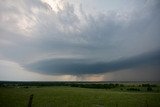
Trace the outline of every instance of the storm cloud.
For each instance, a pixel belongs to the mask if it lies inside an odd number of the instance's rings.
[[[6,0],[2,0],[0,4],[0,60],[5,62],[10,61],[18,65],[29,73],[36,73],[53,76],[66,75],[82,76],[85,75],[106,75],[105,73],[119,72],[120,71],[130,69],[133,71],[136,67],[144,68],[148,65],[154,71],[159,72],[160,60],[160,21],[160,0],[137,0],[133,1],[125,0],[115,2],[107,1],[97,2],[96,0],[93,3],[89,0],[84,1],[64,0],[20,0],[16,1]],[[4,72],[0,75],[6,75]],[[94,7],[95,3],[97,7]],[[135,75],[139,75],[137,72]]]
[[[160,62],[160,51],[156,51],[158,52],[153,52],[148,54],[138,55],[140,56],[135,56],[130,58],[122,59],[117,60],[108,62],[93,62],[95,63],[88,61],[90,60],[82,59],[52,59],[44,60],[28,65],[27,68],[29,68],[34,71],[42,73],[51,74],[57,74],[61,75],[68,74],[74,75],[91,74],[96,74],[110,72],[123,70],[128,69],[136,68],[140,66],[159,66]]]

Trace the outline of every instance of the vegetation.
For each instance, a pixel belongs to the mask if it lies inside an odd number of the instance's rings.
[[[140,89],[138,88],[127,88],[128,91],[140,91]]]
[[[28,82],[18,84],[14,82],[15,83],[11,83],[1,82],[0,93],[0,107],[27,107],[29,100],[30,96],[33,95],[33,99],[32,106],[35,107],[136,107],[160,107],[160,92],[158,91],[160,88],[159,84],[154,84],[154,86],[151,84],[147,86],[141,85],[143,84],[134,84],[130,83],[124,84],[120,84],[108,83],[106,86],[106,83],[98,83],[78,82],[80,83],[74,82],[51,82],[47,83],[43,82],[42,83],[38,82],[39,85],[36,85],[37,83],[30,84],[33,82]],[[150,91],[149,87],[153,89]]]

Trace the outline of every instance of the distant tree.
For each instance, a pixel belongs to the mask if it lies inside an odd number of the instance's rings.
[[[124,84],[120,84],[120,87],[124,87]]]
[[[127,91],[140,91],[140,89],[136,88],[128,88]]]
[[[152,87],[150,86],[148,86],[147,89],[147,91],[153,91]]]

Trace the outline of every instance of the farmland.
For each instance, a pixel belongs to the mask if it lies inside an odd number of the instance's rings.
[[[30,95],[33,94],[33,99],[32,106],[35,107],[160,107],[160,87],[158,84],[154,85],[145,84],[141,84],[141,85],[136,83],[118,84],[118,86],[115,84],[106,85],[105,89],[103,86],[104,84],[99,85],[99,87],[94,87],[95,83],[91,85],[91,83],[87,83],[87,84],[86,87],[83,87],[85,83],[67,83],[67,84],[64,82],[57,85],[55,85],[55,83],[51,85],[41,86],[43,84],[35,85],[38,83],[34,83],[33,82],[34,86],[26,84],[17,85],[17,83],[5,83],[5,86],[1,86],[0,89],[0,107],[27,107]],[[148,85],[151,87],[151,90],[148,90]],[[107,88],[107,86],[111,86],[110,85],[114,87]],[[77,84],[81,84],[79,85],[77,87]],[[96,83],[96,84],[100,84],[101,83]]]

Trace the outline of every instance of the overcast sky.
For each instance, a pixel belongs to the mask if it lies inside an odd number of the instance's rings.
[[[27,81],[79,81],[83,80],[86,81],[151,81],[156,81],[160,80],[160,0],[15,0],[0,0],[0,80]]]

